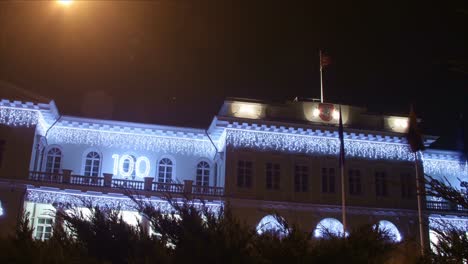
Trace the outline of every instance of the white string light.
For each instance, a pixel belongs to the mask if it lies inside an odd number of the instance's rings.
[[[124,196],[120,197],[104,195],[74,194],[68,193],[61,191],[42,190],[28,189],[26,193],[26,201],[47,204],[53,204],[55,203],[78,207],[86,206],[89,202],[94,207],[104,207],[130,211],[136,211],[136,204],[129,197]],[[160,209],[164,212],[171,212],[173,209],[171,205],[166,201],[160,199],[156,199],[144,199],[144,201],[149,203],[156,208]],[[210,211],[217,212],[223,204],[221,201],[214,201],[201,203],[200,201],[192,201],[195,206],[200,206],[203,204],[207,206]],[[137,200],[141,200],[138,197]]]
[[[339,155],[339,139],[315,136],[255,131],[235,130],[229,129],[227,135],[227,145],[236,148],[248,148],[260,151],[273,151],[303,154],[328,155]],[[413,155],[409,149],[408,145],[403,144],[367,141],[361,140],[355,140],[345,139],[346,157],[356,157],[368,159],[380,159],[393,160],[414,161]]]
[[[75,128],[61,127],[53,127],[49,132],[48,136],[49,142],[54,142],[58,144],[82,144],[90,146],[113,147],[125,149],[139,150],[156,151],[175,154],[192,155],[196,155],[204,157],[210,157],[214,155],[215,149],[209,140],[203,140],[187,138],[167,137],[155,135],[123,133]]]
[[[30,127],[37,126],[38,132],[39,134],[43,135],[46,130],[47,125],[42,115],[39,111],[35,110],[27,109],[22,109],[6,107],[0,107],[0,124],[3,124],[7,126],[18,127]]]
[[[443,160],[429,159],[425,158],[427,159],[423,159],[424,172],[430,176],[435,177],[445,177],[448,179],[456,179],[458,178],[462,180],[468,180],[468,169],[466,165],[459,162],[455,160]]]

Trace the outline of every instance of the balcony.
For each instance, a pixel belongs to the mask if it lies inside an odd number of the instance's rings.
[[[426,209],[429,211],[442,212],[449,213],[453,213],[468,214],[468,210],[460,206],[450,202],[444,201],[426,201]]]
[[[189,180],[185,180],[183,184],[179,183],[169,183],[153,182],[153,177],[146,177],[144,181],[120,179],[113,179],[113,175],[111,174],[104,173],[104,177],[94,177],[78,175],[73,175],[70,170],[63,170],[63,173],[30,172],[29,177],[29,181],[45,183],[43,185],[65,185],[74,185],[77,187],[87,187],[94,190],[101,188],[109,188],[119,190],[133,191],[150,193],[191,195],[204,196],[224,196],[224,188],[211,186],[199,186],[193,185],[193,181]]]

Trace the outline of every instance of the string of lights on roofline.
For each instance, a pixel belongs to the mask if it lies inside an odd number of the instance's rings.
[[[58,143],[81,144],[93,146],[116,147],[127,149],[155,151],[161,151],[169,153],[212,157],[216,151],[211,142],[204,140],[196,140],[184,138],[166,137],[155,135],[135,134],[61,127],[54,127],[49,131],[48,138]],[[217,143],[218,151],[222,151],[225,144],[237,148],[250,148],[262,151],[278,151],[292,153],[323,155],[338,155],[339,149],[339,140],[335,138],[305,135],[294,135],[285,133],[244,130],[238,129],[226,129]],[[346,157],[356,157],[368,159],[376,159],[413,161],[414,157],[406,144],[379,142],[360,140],[345,139]],[[16,126],[31,127],[37,125],[38,133],[43,136],[48,127],[41,112],[37,110],[12,108],[1,106],[0,111],[0,123],[10,126]],[[423,159],[425,172],[430,175],[443,176],[441,175],[468,178],[468,166],[455,161],[445,160]]]
[[[43,136],[48,126],[46,123],[42,114],[39,110],[26,109],[22,109],[6,107],[2,106],[0,109],[0,123],[8,126],[21,127],[30,127],[37,126],[38,133]]]

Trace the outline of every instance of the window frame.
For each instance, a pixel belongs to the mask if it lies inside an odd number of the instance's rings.
[[[308,192],[309,190],[309,174],[310,176],[309,170],[309,166],[306,164],[295,163],[294,168],[294,191],[297,192]],[[300,168],[299,172],[298,168]]]
[[[355,168],[350,168],[352,169],[348,169],[348,194],[356,196],[361,195],[363,194],[362,177],[361,169]],[[356,174],[354,173],[359,172]]]
[[[333,194],[337,193],[336,192],[336,168],[332,167],[322,167],[321,170],[321,178],[322,182],[321,183],[322,193]]]
[[[83,154],[82,170],[82,174],[83,176],[94,177],[99,177],[101,174],[102,168],[103,156],[101,152],[95,149],[87,149]],[[100,161],[99,162],[97,174],[96,176],[91,175],[93,174],[87,175],[86,174],[86,169],[88,157],[89,153],[90,154],[94,152],[95,154],[96,152],[99,157],[99,159],[97,159],[93,158],[92,161],[91,167],[93,167],[96,160]]]
[[[54,219],[50,217],[47,217],[41,216],[36,218],[34,232],[34,239],[43,241],[48,240],[52,236],[53,230]],[[45,231],[48,227],[50,231],[48,232]],[[40,223],[40,220],[44,220],[44,223]],[[46,234],[49,234],[49,236],[45,238]],[[41,230],[43,231],[39,231],[39,228],[43,229]],[[40,236],[38,237],[39,232],[40,232]],[[50,221],[50,223],[46,222]]]
[[[386,171],[384,170],[375,170],[374,173],[375,193],[377,197],[385,197],[389,196],[388,189],[388,175]]]
[[[200,160],[196,165],[196,170],[195,175],[196,173],[195,181],[195,185],[198,186],[203,187],[207,187],[210,185],[210,181],[212,168],[211,163],[205,160]],[[199,166],[203,163],[207,165],[207,167],[201,167]],[[203,171],[201,175],[198,174],[199,170]],[[204,174],[207,170],[208,174],[206,175]],[[200,177],[200,181],[199,179]]]
[[[48,147],[47,147],[45,152],[44,153],[43,170],[44,172],[53,174],[62,172],[62,163],[64,155],[63,156],[63,151],[61,147],[57,145],[52,145]],[[60,153],[60,155],[53,155],[51,156],[55,158],[54,159],[53,165],[57,164],[56,163],[56,158],[59,157],[58,168],[55,172],[55,166],[52,166],[54,169],[53,168],[50,172],[48,169],[49,152],[53,150],[53,149],[57,149]]]
[[[236,184],[238,188],[245,188],[247,189],[252,188],[253,184],[253,178],[254,162],[250,160],[246,159],[241,159],[243,160],[237,160],[236,173]],[[241,168],[241,164],[243,164],[242,166]]]
[[[163,156],[158,160],[157,165],[156,182],[159,183],[170,183],[174,182],[175,176],[175,159],[172,158],[167,156]],[[162,167],[164,167],[164,174],[163,181],[160,181],[161,166]],[[171,164],[169,165],[165,164],[161,164],[161,162],[164,160],[169,160]],[[170,178],[168,179],[167,175],[168,173],[167,168],[171,167]]]
[[[281,164],[277,162],[269,162],[265,163],[265,188],[268,190],[280,190],[281,176]]]

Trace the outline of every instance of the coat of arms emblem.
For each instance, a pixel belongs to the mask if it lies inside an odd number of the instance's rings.
[[[332,104],[320,103],[318,107],[318,108],[320,112],[319,117],[324,121],[331,121],[333,117],[334,105]]]

